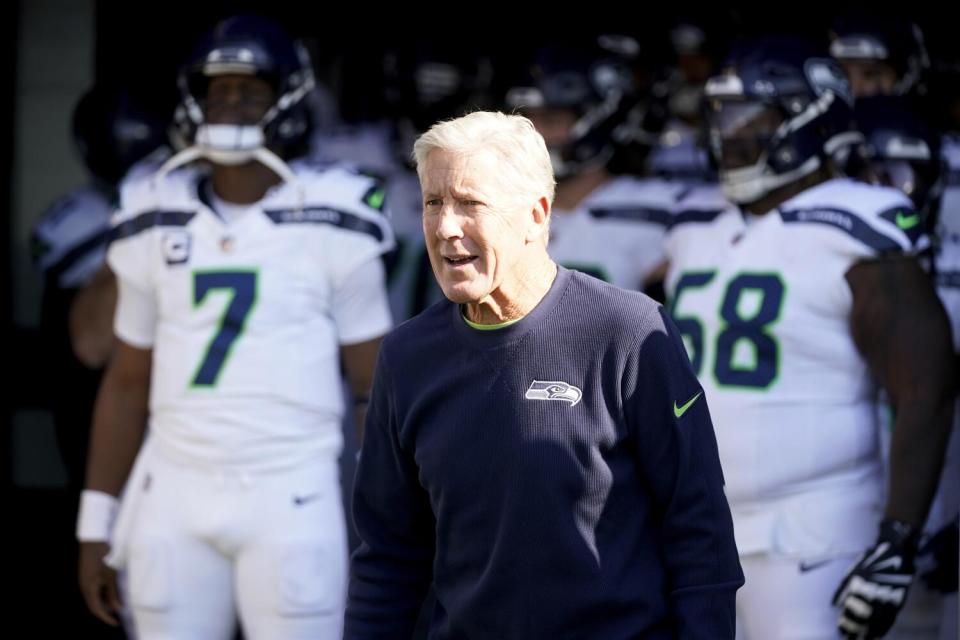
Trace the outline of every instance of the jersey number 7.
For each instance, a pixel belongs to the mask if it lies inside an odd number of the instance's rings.
[[[193,303],[195,308],[201,305],[210,291],[225,290],[232,294],[220,320],[217,331],[212,338],[191,382],[191,388],[211,388],[216,386],[218,378],[226,363],[234,345],[244,332],[246,322],[256,302],[257,294],[258,272],[248,270],[235,271],[200,271],[194,273],[193,286]]]

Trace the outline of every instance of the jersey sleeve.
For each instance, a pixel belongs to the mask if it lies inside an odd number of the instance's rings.
[[[151,348],[154,343],[157,318],[157,303],[153,294],[140,288],[125,278],[117,277],[118,291],[117,303],[114,319],[114,332],[119,339],[132,346],[143,349]]]
[[[318,177],[310,186],[314,194],[313,205],[307,207],[304,215],[324,220],[321,245],[318,255],[323,271],[327,274],[333,294],[333,312],[342,344],[351,344],[378,337],[389,331],[391,325],[383,258],[395,249],[395,238],[385,213],[387,205],[382,181],[375,177],[361,174],[342,168],[335,168]]]
[[[382,261],[377,258],[364,262],[335,285],[333,296],[333,314],[337,328],[340,343],[346,345],[359,343],[382,336],[390,330],[392,322],[386,286],[385,269]]]
[[[66,289],[80,287],[88,283],[103,266],[107,244],[110,234],[112,206],[106,194],[91,187],[85,187],[74,190],[62,197],[49,207],[32,231],[31,244],[32,255],[36,268],[49,280]]]
[[[150,269],[152,262],[150,258],[153,252],[153,234],[144,228],[145,218],[151,214],[132,215],[120,210],[114,218],[109,247],[107,251],[107,263],[119,280],[124,280],[143,291],[152,291],[154,282]]]
[[[335,166],[319,173],[298,165],[302,172],[299,177],[306,193],[306,205],[302,211],[295,209],[267,212],[277,222],[317,222],[326,230],[321,256],[323,267],[336,288],[351,274],[363,264],[377,259],[395,249],[395,238],[388,220],[386,195],[383,181],[375,176],[366,175],[345,167]]]
[[[919,255],[930,249],[931,241],[926,229],[926,221],[922,213],[916,210],[909,198],[896,189],[846,181],[833,188],[818,192],[820,198],[807,200],[802,198],[794,205],[782,208],[779,212],[784,224],[802,227],[817,227],[831,231],[823,237],[831,251],[854,261],[900,255]]]

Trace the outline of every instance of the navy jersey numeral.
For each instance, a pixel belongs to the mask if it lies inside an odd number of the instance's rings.
[[[223,290],[230,292],[231,297],[221,318],[217,331],[212,338],[192,380],[192,387],[207,388],[214,387],[235,345],[244,332],[247,320],[256,302],[258,275],[256,271],[211,271],[194,273],[194,290],[193,301],[194,307],[200,306],[210,291]]]
[[[716,380],[721,386],[767,389],[776,381],[779,371],[780,345],[771,330],[780,317],[786,290],[782,278],[777,273],[741,273],[730,280],[723,295],[719,312],[721,328],[716,337],[713,372]],[[678,310],[683,292],[709,285],[715,276],[715,271],[685,272],[679,279],[669,309],[684,339],[695,372],[699,375],[703,366],[704,329],[702,321],[696,316],[684,314]],[[756,303],[752,311],[744,311],[740,305],[751,293]]]

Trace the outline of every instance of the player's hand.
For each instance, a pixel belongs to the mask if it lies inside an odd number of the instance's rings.
[[[109,551],[109,544],[102,542],[82,542],[80,546],[80,550],[78,574],[80,588],[88,608],[93,615],[111,626],[119,626],[117,615],[122,608],[117,585],[116,572],[104,563],[104,559]]]
[[[860,640],[881,638],[889,631],[905,601],[913,576],[917,535],[908,524],[885,519],[881,524],[878,538],[875,544],[865,552],[844,578],[834,595],[833,604],[842,608],[838,628],[844,638]]]

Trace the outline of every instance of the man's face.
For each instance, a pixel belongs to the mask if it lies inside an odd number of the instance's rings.
[[[494,151],[484,151],[468,156],[435,149],[428,156],[421,173],[423,200],[423,226],[426,244],[434,273],[446,297],[458,304],[481,302],[505,284],[514,285],[524,272],[523,255],[532,219],[533,202],[528,208],[518,203],[517,194],[510,193],[501,172],[510,170]]]
[[[205,111],[205,119],[210,124],[253,125],[260,122],[273,103],[274,97],[271,85],[261,78],[249,75],[221,75],[212,77],[207,88]]]
[[[576,113],[569,109],[547,108],[524,109],[524,115],[530,119],[538,133],[543,137],[549,150],[558,150],[570,140],[572,129],[578,118]]]
[[[770,141],[783,121],[782,115],[776,110],[769,106],[759,102],[741,101],[714,101],[710,110],[710,120],[711,142],[714,146],[714,151],[720,161],[721,169],[732,170],[750,166],[758,162]]]
[[[848,77],[852,94],[856,98],[867,97],[877,95],[889,95],[893,93],[897,80],[896,70],[891,66],[883,62],[868,60],[841,60],[840,63]]]

